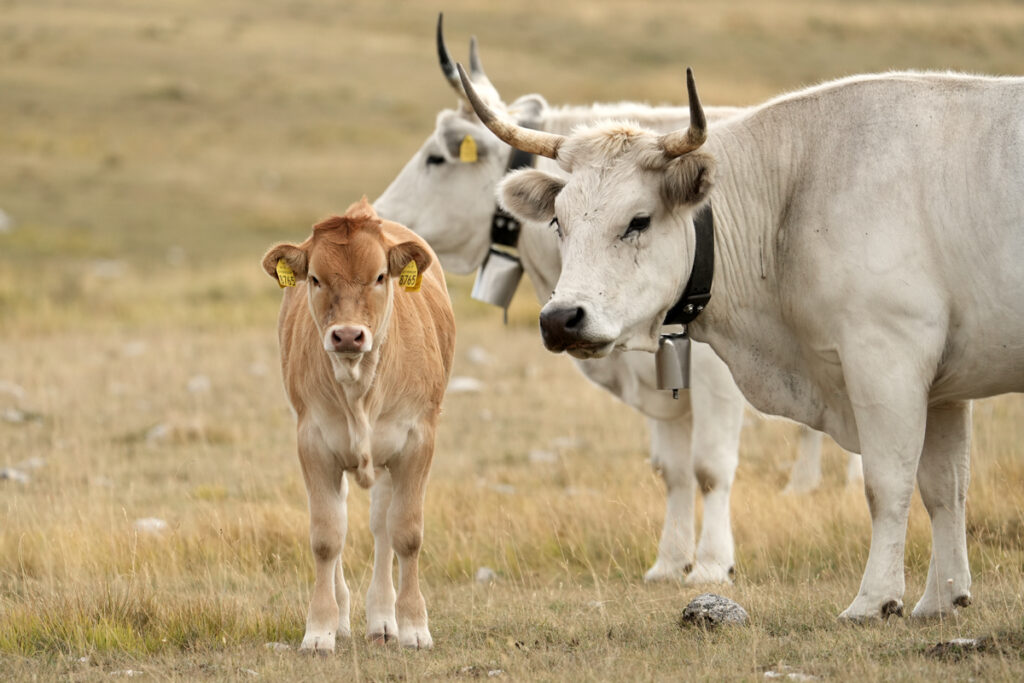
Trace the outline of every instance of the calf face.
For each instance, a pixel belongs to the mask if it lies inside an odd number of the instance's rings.
[[[268,274],[286,286],[280,270],[293,273],[295,281],[304,283],[310,312],[325,351],[329,355],[338,381],[358,380],[358,363],[363,354],[372,352],[382,343],[393,306],[393,290],[397,285],[396,280],[412,262],[420,274],[430,265],[431,256],[423,247],[412,241],[392,244],[381,231],[382,222],[365,198],[342,216],[334,216],[315,225],[311,236],[300,244],[280,244],[271,248],[263,258],[263,267]]]

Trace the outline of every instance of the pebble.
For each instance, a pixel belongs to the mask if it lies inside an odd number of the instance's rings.
[[[476,572],[475,577],[475,581],[478,583],[494,583],[497,579],[497,573],[492,569],[485,566],[480,566]]]

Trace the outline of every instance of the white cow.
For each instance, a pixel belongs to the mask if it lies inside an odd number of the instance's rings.
[[[841,616],[856,621],[902,613],[904,542],[915,475],[932,524],[933,547],[925,590],[913,616],[939,615],[971,603],[964,509],[969,476],[971,399],[1024,389],[1024,121],[1024,79],[909,72],[848,78],[780,97],[706,131],[691,73],[688,80],[692,125],[665,135],[622,124],[599,125],[565,137],[521,129],[488,109],[462,75],[482,119],[510,144],[555,158],[568,176],[522,170],[504,181],[500,193],[511,212],[534,221],[553,221],[560,231],[563,271],[541,318],[548,347],[583,357],[603,357],[615,349],[654,350],[662,317],[684,289],[696,258],[695,211],[710,201],[714,213],[716,270],[711,302],[688,328],[693,338],[705,341],[725,360],[745,396],[757,409],[788,417],[830,433],[843,448],[862,453],[866,492],[872,520],[872,541],[859,594]]]
[[[705,344],[694,347],[692,403],[686,392],[677,400],[655,388],[654,365],[648,353],[616,352],[608,359],[576,361],[585,376],[646,416],[651,434],[651,461],[665,482],[669,496],[657,560],[644,577],[648,580],[684,578],[691,583],[730,581],[734,554],[729,511],[729,494],[735,470],[744,402],[724,364]],[[430,242],[446,270],[467,274],[481,265],[487,253],[497,185],[507,171],[511,148],[489,132],[469,106],[443,40],[440,19],[436,38],[442,69],[460,97],[459,109],[441,111],[432,135],[374,204],[378,213],[408,226]],[[551,109],[540,95],[525,96],[506,106],[483,72],[473,40],[470,53],[474,84],[495,107],[544,131],[567,133],[580,124],[609,118],[632,119],[652,128],[668,131],[689,124],[689,109],[668,107],[654,108],[634,103]],[[547,224],[525,223],[518,244],[519,257],[541,303],[549,298],[561,271],[557,240]],[[821,434],[806,429],[801,435],[799,459],[787,490],[798,493],[814,489],[820,481]],[[700,540],[694,550],[694,498],[698,482],[703,496],[704,514]],[[473,161],[460,161],[460,149],[469,135],[476,149]],[[710,108],[712,118],[722,118],[739,112],[739,108]],[[542,158],[539,164],[553,173],[559,171],[554,163]],[[851,457],[851,471],[859,478],[859,458]]]

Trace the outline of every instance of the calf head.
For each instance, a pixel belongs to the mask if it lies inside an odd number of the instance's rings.
[[[440,111],[436,119],[435,130],[373,205],[380,216],[407,226],[428,241],[445,270],[461,274],[470,273],[483,263],[489,246],[491,218],[495,209],[495,190],[506,170],[510,149],[484,126],[468,102],[444,42],[440,17],[437,29],[437,45],[442,71],[460,99],[457,108]],[[470,73],[479,96],[486,98],[490,105],[515,118],[537,118],[547,105],[539,95],[525,96],[507,107],[483,71],[474,39],[470,47]]]
[[[661,135],[628,124],[606,123],[578,130],[568,137],[521,128],[490,109],[475,93],[471,82],[463,75],[466,90],[482,121],[499,137],[515,147],[555,159],[569,175],[566,179],[536,170],[522,170],[509,175],[499,186],[499,195],[509,212],[523,220],[549,222],[559,237],[562,271],[554,292],[541,313],[541,328],[545,345],[554,352],[566,351],[579,358],[603,357],[616,348],[655,351],[663,318],[684,290],[692,268],[695,239],[692,216],[705,202],[712,186],[714,158],[697,150],[706,138],[706,121],[689,70],[690,128]]]
[[[393,307],[396,280],[410,262],[414,262],[420,274],[431,264],[431,255],[420,243],[413,241],[394,243],[383,233],[381,219],[364,197],[360,202],[353,204],[343,216],[334,216],[315,225],[311,236],[300,244],[280,244],[271,248],[263,258],[263,268],[272,278],[279,279],[279,262],[283,262],[294,275],[296,281],[304,283],[310,314],[339,381],[359,380],[359,361],[383,343]]]

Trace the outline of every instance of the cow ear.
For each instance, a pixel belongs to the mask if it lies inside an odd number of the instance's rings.
[[[509,174],[499,186],[498,194],[502,203],[508,211],[518,218],[538,222],[550,221],[555,215],[554,207],[555,199],[565,184],[564,180],[553,175],[534,169],[523,169]]]
[[[308,256],[306,251],[300,247],[292,244],[283,243],[275,246],[268,250],[264,256],[262,262],[263,269],[275,280],[279,279],[277,268],[278,261],[283,259],[294,274],[297,280],[306,280],[308,265]]]
[[[714,183],[715,160],[712,156],[700,152],[696,152],[669,160],[662,174],[662,193],[665,203],[671,207],[686,205],[693,206],[702,203],[708,195]]]
[[[408,265],[410,261],[415,261],[419,273],[424,273],[433,261],[432,254],[420,243],[413,241],[406,241],[393,246],[388,250],[388,262],[389,276],[394,277],[399,276],[404,268]]]

